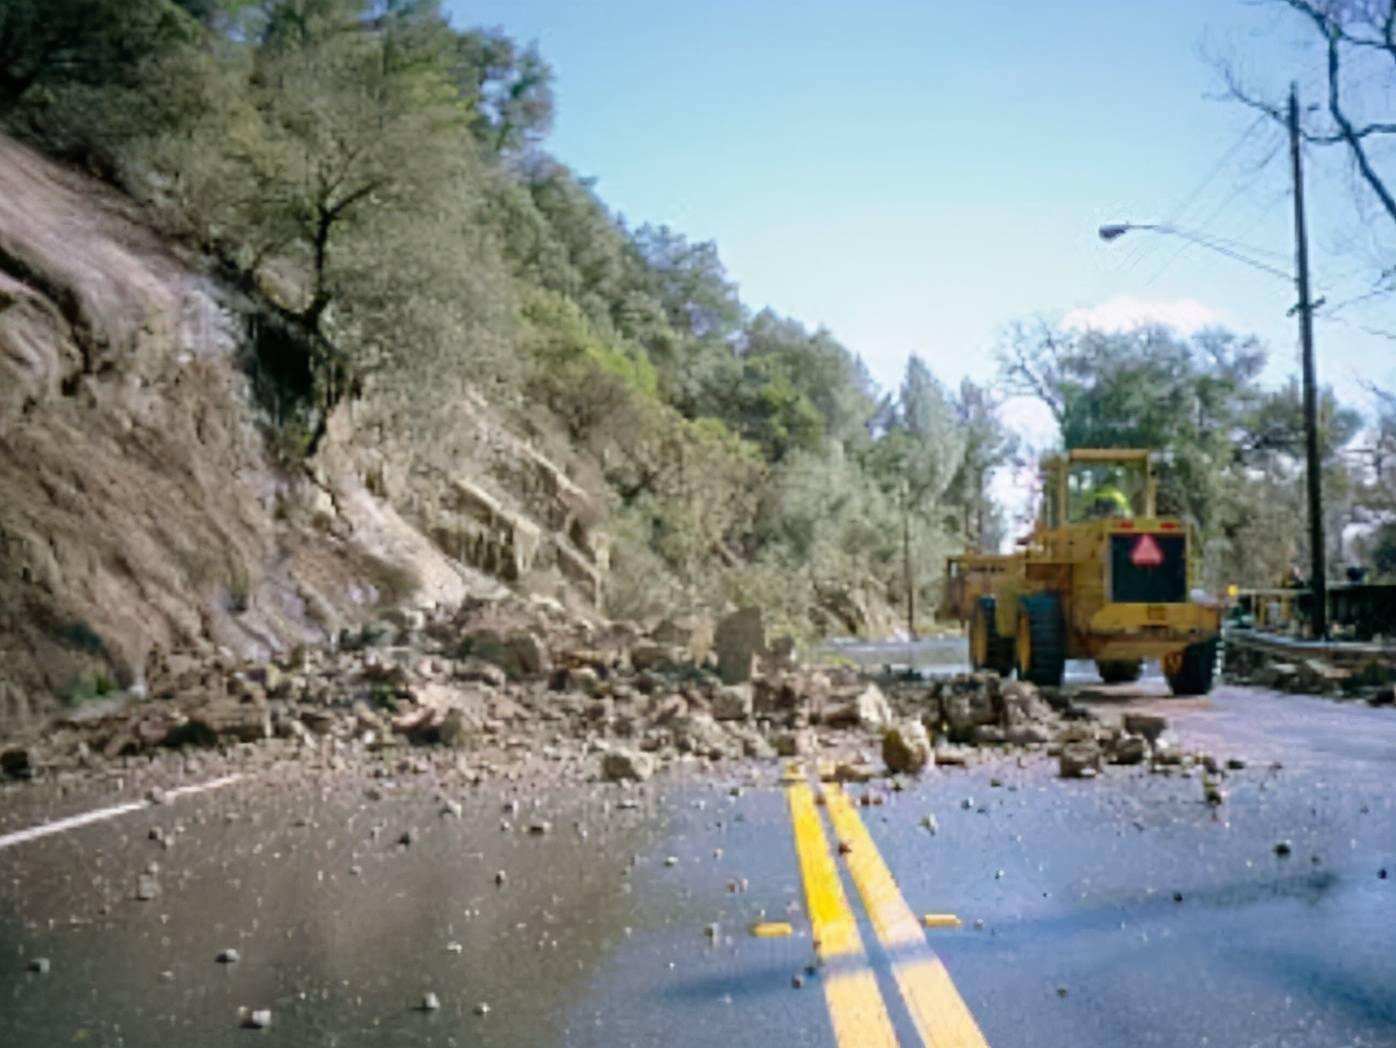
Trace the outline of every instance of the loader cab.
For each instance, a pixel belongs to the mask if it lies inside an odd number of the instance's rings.
[[[1079,449],[1044,460],[1044,524],[1050,529],[1097,520],[1151,518],[1156,515],[1156,484],[1153,476],[1149,451]]]

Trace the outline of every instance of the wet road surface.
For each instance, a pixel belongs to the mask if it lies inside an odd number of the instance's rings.
[[[563,795],[510,783],[441,795],[422,782],[252,779],[0,850],[0,1045],[821,1045],[869,1043],[837,1034],[827,984],[851,965],[835,956],[811,973],[816,954],[789,789],[772,764],[708,776],[678,774],[640,789],[596,785]],[[957,913],[964,925],[923,934],[989,1045],[1396,1045],[1396,713],[1227,686],[1206,700],[1168,700],[1147,680],[1127,708],[1165,711],[1186,747],[1248,761],[1224,783],[1230,798],[1215,815],[1203,801],[1200,779],[1116,767],[1096,781],[1060,780],[1040,754],[935,771],[905,791],[848,786],[850,799],[874,792],[883,803],[853,810],[911,914]],[[869,849],[839,856],[828,805],[814,819],[855,924],[873,999],[900,1045],[922,1043],[903,979],[912,958],[868,918],[873,902],[849,873]],[[5,791],[2,832],[35,820],[24,791]],[[47,805],[45,819],[114,801],[78,794]],[[755,921],[790,922],[790,937],[754,938],[747,928]],[[268,1030],[242,1028],[239,1008],[272,1010]],[[1096,706],[1108,718],[1127,704],[1107,694]],[[142,879],[159,887],[155,899],[138,900]],[[25,970],[39,956],[52,962],[47,975]],[[215,961],[229,947],[241,954],[236,964]],[[432,992],[440,1009],[417,1007]]]

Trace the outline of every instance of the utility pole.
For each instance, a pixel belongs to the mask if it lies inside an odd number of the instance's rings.
[[[907,629],[909,640],[916,641],[915,622],[915,589],[912,569],[910,531],[909,498],[909,486],[904,482],[901,490],[902,500],[903,532],[903,558],[904,580],[907,596]]]
[[[1328,633],[1326,566],[1321,489],[1321,465],[1319,456],[1312,318],[1302,173],[1297,83],[1292,83],[1288,106],[1288,123],[1290,138],[1294,199],[1298,299],[1302,353],[1303,407],[1305,425],[1308,505],[1311,552],[1311,572],[1310,587],[1313,598],[1313,631],[1316,639],[1325,640]]]

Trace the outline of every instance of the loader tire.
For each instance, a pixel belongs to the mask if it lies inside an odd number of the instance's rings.
[[[973,670],[992,670],[1004,678],[1013,672],[1013,637],[999,637],[996,620],[996,602],[994,597],[982,597],[977,601],[970,627],[970,659]]]
[[[1176,696],[1197,696],[1209,694],[1213,685],[1218,643],[1216,637],[1209,640],[1190,645],[1181,651],[1164,657],[1163,670],[1172,694]]]
[[[1015,662],[1018,678],[1040,686],[1060,687],[1063,679],[1066,657],[1066,635],[1060,599],[1056,594],[1046,593],[1023,597],[1020,602],[1017,636],[1015,640]]]

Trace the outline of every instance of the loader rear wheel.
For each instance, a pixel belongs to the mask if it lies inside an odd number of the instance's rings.
[[[1217,652],[1217,638],[1206,641],[1193,644],[1180,651],[1171,653],[1163,658],[1162,667],[1171,691],[1176,696],[1207,695],[1212,689]]]
[[[974,670],[990,670],[1006,678],[1013,670],[1013,638],[999,636],[996,621],[996,600],[992,597],[980,597],[976,604],[969,632],[971,665]]]
[[[1098,672],[1104,683],[1110,684],[1135,682],[1140,678],[1142,671],[1142,660],[1097,660],[1096,664]]]
[[[1060,686],[1064,675],[1066,638],[1060,599],[1055,593],[1045,593],[1021,598],[1015,647],[1015,662],[1019,679],[1043,686]]]

